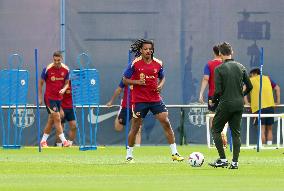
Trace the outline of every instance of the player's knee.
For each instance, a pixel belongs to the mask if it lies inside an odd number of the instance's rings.
[[[69,126],[73,128],[76,128],[76,124],[77,125],[75,120],[71,120],[73,121],[69,121]]]
[[[142,126],[139,126],[138,133],[141,134],[142,132]]]

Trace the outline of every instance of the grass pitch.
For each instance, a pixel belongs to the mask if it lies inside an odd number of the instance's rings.
[[[179,152],[186,157],[192,152],[196,151],[204,153],[205,158],[205,162],[203,166],[199,168],[193,168],[187,164],[187,160],[184,162],[172,162],[170,156],[170,150],[169,146],[145,146],[139,147],[134,150],[135,164],[125,164],[125,149],[123,146],[119,147],[110,147],[100,148],[96,151],[79,151],[77,147],[67,148],[48,148],[39,153],[36,147],[25,147],[19,150],[0,150],[0,191],[13,190],[30,191],[35,190],[39,191],[52,190],[63,190],[67,191],[74,190],[89,190],[108,191],[112,190],[121,191],[131,190],[140,191],[162,190],[169,191],[189,190],[197,191],[201,190],[216,191],[226,190],[227,191],[238,191],[242,190],[251,191],[276,191],[284,190],[284,149],[274,150],[261,150],[260,154],[253,150],[241,150],[240,157],[240,166],[238,170],[232,170],[219,168],[217,169],[208,166],[208,162],[214,161],[217,157],[217,151],[214,149],[209,149],[205,146],[178,146]],[[231,160],[232,155],[227,148],[227,157]]]

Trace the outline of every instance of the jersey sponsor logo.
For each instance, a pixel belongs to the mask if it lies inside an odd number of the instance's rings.
[[[118,111],[115,111],[104,114],[98,116],[98,120],[95,114],[95,109],[91,109],[91,111],[89,115],[88,116],[88,122],[92,124],[95,124],[96,123],[96,119],[98,123],[102,122],[116,115],[117,115]]]
[[[151,76],[146,75],[146,79],[154,79],[156,77],[151,75]]]
[[[54,76],[52,76],[51,78],[51,82],[52,81],[64,80],[64,78],[57,78]]]
[[[19,110],[14,109],[12,116],[13,124],[17,127],[22,128],[26,128],[32,126],[35,120],[35,116],[33,110],[34,109],[17,109]]]
[[[208,112],[207,108],[190,108],[190,111],[188,113],[188,118],[191,124],[195,125],[196,126],[200,127],[204,125],[206,125],[206,113]]]

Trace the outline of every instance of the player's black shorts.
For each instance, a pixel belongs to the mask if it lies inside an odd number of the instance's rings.
[[[154,115],[164,112],[168,112],[167,108],[166,107],[163,102],[164,101],[159,101],[161,102],[146,102],[136,103],[134,104],[133,113],[134,111],[133,116],[135,118],[145,118],[145,117],[149,111],[150,110],[153,114]]]
[[[216,103],[212,106],[209,105],[209,100],[213,100],[213,96],[208,96],[208,110],[214,112],[215,112],[216,108],[217,108],[218,104],[216,104]]]
[[[123,108],[125,107],[121,108],[120,109],[120,110],[118,114],[118,119],[120,124],[125,125],[126,125],[127,117],[127,110],[129,110],[129,120],[133,119],[132,118],[132,111],[131,109]]]
[[[273,125],[274,123],[274,117],[262,117],[261,120],[261,125]],[[261,114],[274,114],[274,107],[267,107],[269,108],[265,108],[261,109]],[[254,125],[258,125],[258,121],[256,118]],[[257,114],[258,114],[258,110],[257,112],[254,113]]]
[[[69,122],[75,120],[75,118],[73,108],[69,109],[63,109],[64,113],[64,117],[61,122],[64,123],[67,121]]]
[[[44,100],[48,114],[50,114],[54,112],[60,112],[61,102],[60,100],[54,100],[48,99],[44,99]]]

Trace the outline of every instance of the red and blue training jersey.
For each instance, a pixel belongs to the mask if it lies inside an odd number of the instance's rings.
[[[71,83],[69,80],[69,85],[64,95],[63,94],[63,98],[61,102],[61,107],[64,109],[71,109],[73,108],[72,97],[72,92]]]
[[[43,69],[41,76],[42,79],[45,80],[46,86],[45,93],[44,95],[45,99],[58,100],[62,100],[63,96],[58,92],[64,87],[66,79],[67,80],[69,80],[69,69],[66,65],[62,63],[61,66],[62,67],[57,67],[52,63],[47,66],[47,67]]]
[[[123,98],[121,100],[121,107],[123,108],[127,108],[127,102],[128,88],[130,88],[129,99],[129,108],[131,108],[132,104],[132,92],[133,86],[131,85],[127,87],[128,86],[124,86],[126,85],[121,81],[119,85],[119,87],[123,89]]]
[[[209,76],[209,80],[208,82],[209,86],[209,90],[208,95],[209,97],[214,96],[215,88],[214,76],[214,72],[215,68],[219,66],[221,63],[222,65],[222,61],[218,59],[216,59],[212,60],[208,61],[208,62],[204,68],[204,75],[208,75]]]
[[[136,80],[145,79],[146,85],[133,85],[132,97],[132,101],[133,103],[150,102],[157,102],[161,101],[161,97],[158,91],[157,92],[158,83],[158,79],[162,79],[164,78],[164,74],[162,61],[159,60],[155,58],[149,63],[145,63],[141,56],[137,57],[127,69],[124,73],[124,77],[128,78],[129,79]]]

